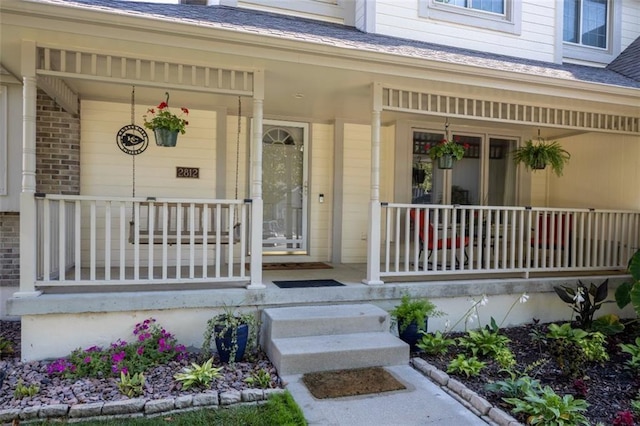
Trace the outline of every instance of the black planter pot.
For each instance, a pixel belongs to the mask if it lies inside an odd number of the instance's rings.
[[[398,323],[398,330],[400,339],[409,344],[411,351],[416,351],[417,349],[416,345],[422,336],[418,329],[418,325],[416,322],[412,322],[402,331],[400,331],[400,326]],[[428,319],[426,317],[424,325],[424,331],[426,332],[428,329]]]
[[[223,336],[218,337],[224,328],[222,325],[216,325],[214,329],[215,335],[215,342],[220,361],[224,363],[228,363],[230,359],[233,347],[232,344],[233,329],[228,329]],[[237,349],[235,353],[234,361],[238,362],[243,359],[248,339],[248,330],[249,328],[247,324],[243,324],[238,327],[236,339],[237,341]]]

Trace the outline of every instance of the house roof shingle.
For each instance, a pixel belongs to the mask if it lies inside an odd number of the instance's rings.
[[[567,80],[588,82],[640,89],[640,82],[635,76],[639,73],[636,61],[631,74],[619,71],[631,68],[630,60],[623,57],[615,67],[601,68],[570,64],[558,64],[512,57],[489,53],[382,35],[365,33],[348,26],[267,12],[242,9],[224,6],[204,6],[198,5],[131,2],[116,0],[40,0],[40,2],[136,16],[145,16],[166,19],[179,23],[222,29],[338,47],[442,62]],[[640,43],[636,40],[634,49],[640,50]]]
[[[608,69],[639,82],[640,82],[640,37],[639,37],[633,42],[613,61],[607,66]]]

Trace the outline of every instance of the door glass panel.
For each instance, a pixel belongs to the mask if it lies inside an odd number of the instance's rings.
[[[488,205],[509,206],[515,205],[516,181],[516,167],[509,154],[512,151],[516,148],[516,141],[514,140],[495,138],[489,138],[489,168]]]
[[[437,183],[441,178],[441,172],[434,168],[433,163],[429,155],[429,148],[438,143],[444,138],[444,134],[418,131],[413,131],[413,156],[412,179],[412,193],[411,198],[413,204],[429,204],[439,202],[438,199],[442,200],[441,191]]]
[[[263,198],[264,202],[263,229],[263,245],[264,251],[287,252],[299,252],[305,248],[306,232],[303,207],[305,203],[304,172],[304,129],[300,127],[286,126],[266,126],[263,138]]]
[[[481,172],[480,158],[482,138],[475,136],[453,135],[454,142],[469,146],[464,156],[461,160],[454,162],[452,175],[451,198],[451,204],[467,205],[472,204],[481,204],[480,190]]]

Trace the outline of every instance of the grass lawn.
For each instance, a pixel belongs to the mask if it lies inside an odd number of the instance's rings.
[[[74,422],[73,425],[80,426],[146,426],[159,425],[208,426],[213,425],[236,426],[304,426],[308,425],[301,410],[289,393],[273,395],[265,404],[215,409],[206,409],[184,413],[161,416],[152,418],[120,419],[98,421]],[[52,425],[62,423],[50,421],[36,424],[38,426]]]

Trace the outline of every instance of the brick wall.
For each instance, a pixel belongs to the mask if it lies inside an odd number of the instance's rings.
[[[16,212],[7,212],[5,213],[0,213],[0,286],[14,286],[19,284],[19,214]]]
[[[38,91],[37,98],[36,139],[36,188],[37,192],[56,194],[78,195],[80,190],[80,120],[65,112],[43,91]],[[0,287],[13,286],[19,286],[19,213],[4,213],[0,212]]]
[[[74,117],[63,110],[44,91],[38,91],[37,99],[36,136],[36,191],[51,194],[78,195],[80,190],[80,119]]]

